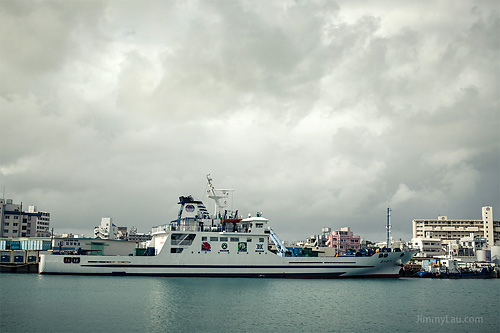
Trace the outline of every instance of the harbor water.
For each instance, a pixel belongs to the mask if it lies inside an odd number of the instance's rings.
[[[184,332],[407,332],[437,331],[444,332],[499,332],[500,279],[471,280],[411,279],[313,280],[130,277],[54,276],[43,276],[35,274],[0,274],[0,332]]]

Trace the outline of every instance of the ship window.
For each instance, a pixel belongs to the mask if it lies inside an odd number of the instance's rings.
[[[73,263],[80,263],[80,258],[78,257],[73,257],[72,260]]]
[[[184,248],[171,248],[171,253],[182,253],[183,249]]]
[[[71,257],[64,257],[64,263],[71,263],[72,259]]]
[[[257,223],[256,226],[256,228],[263,228],[263,224],[261,223]]]
[[[228,241],[228,237],[220,237],[220,241],[223,242],[227,242]]]
[[[259,238],[259,242],[264,242],[264,238]]]
[[[252,242],[252,238],[247,238],[247,242]]]
[[[239,237],[230,237],[230,241],[233,242],[239,242]]]
[[[210,237],[210,241],[218,241],[218,237]]]
[[[196,234],[194,234],[176,233],[171,235],[171,245],[179,245],[188,246],[192,245],[194,238],[195,240]]]
[[[202,241],[207,241],[207,237],[205,236],[206,237],[202,237]]]

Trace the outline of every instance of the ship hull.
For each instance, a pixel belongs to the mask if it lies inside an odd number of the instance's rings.
[[[39,274],[113,275],[118,276],[174,276],[197,277],[283,278],[299,278],[304,279],[321,278],[325,279],[340,278],[398,278],[401,266],[413,257],[413,252],[394,252],[392,253],[384,253],[380,258],[378,254],[370,257],[318,257],[314,258],[280,257],[272,253],[250,256],[242,254],[232,256],[228,255],[217,258],[213,264],[207,264],[208,256],[201,255],[182,259],[166,256],[139,257],[123,256],[54,255],[42,255],[39,266]]]

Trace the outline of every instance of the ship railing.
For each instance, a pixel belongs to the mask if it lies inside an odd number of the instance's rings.
[[[239,226],[235,228],[230,227],[222,224],[211,226],[213,225],[207,224],[202,225],[204,226],[194,225],[181,225],[179,226],[175,224],[165,224],[167,225],[156,226],[152,228],[152,234],[157,233],[176,231],[201,232],[229,232],[248,233],[252,231],[247,228]]]

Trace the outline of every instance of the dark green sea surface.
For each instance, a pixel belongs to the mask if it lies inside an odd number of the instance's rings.
[[[19,332],[429,332],[500,332],[500,280],[438,280],[420,279],[374,280],[311,280],[199,278],[130,277],[46,276],[32,274],[0,274],[0,333]]]

